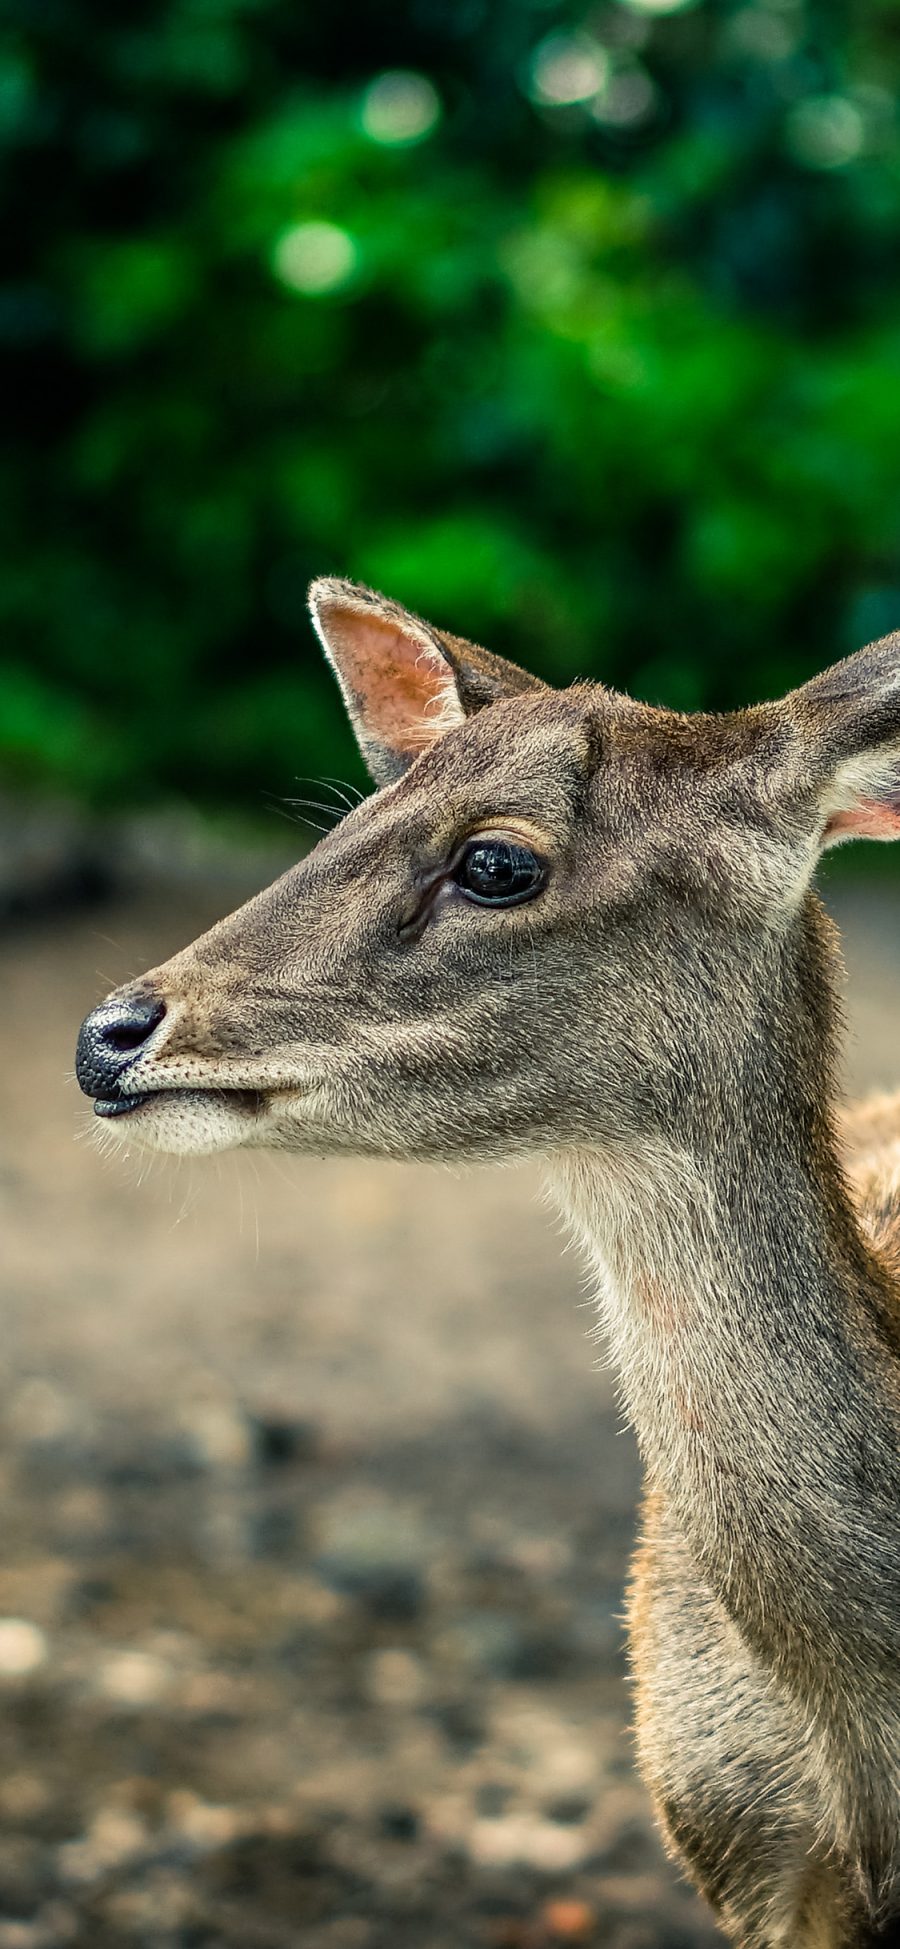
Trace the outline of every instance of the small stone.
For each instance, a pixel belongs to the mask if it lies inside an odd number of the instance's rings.
[[[528,1859],[528,1822],[520,1815],[500,1815],[492,1820],[475,1820],[468,1838],[469,1854],[479,1867],[516,1867]]]
[[[564,1635],[554,1629],[539,1629],[501,1612],[484,1609],[473,1609],[454,1620],[441,1635],[438,1645],[440,1653],[454,1663],[485,1671],[504,1680],[535,1682],[555,1678],[570,1662],[570,1648]]]
[[[390,1839],[406,1842],[412,1842],[418,1837],[420,1826],[419,1818],[414,1809],[403,1805],[382,1808],[379,1818],[379,1826],[383,1834]]]
[[[526,1813],[518,1813],[494,1819],[480,1819],[474,1823],[468,1841],[469,1856],[479,1865],[486,1867],[531,1867],[545,1873],[568,1872],[584,1860],[586,1851],[584,1840],[578,1831],[564,1828]]]
[[[323,1583],[312,1578],[300,1577],[293,1583],[292,1600],[296,1615],[304,1625],[311,1625],[319,1629],[325,1629],[334,1624],[345,1610],[345,1603],[341,1596]]]
[[[306,1462],[315,1457],[319,1447],[318,1430],[312,1421],[287,1411],[263,1410],[251,1415],[251,1432],[255,1458],[263,1467],[278,1468]]]
[[[596,1915],[587,1903],[576,1899],[559,1898],[546,1903],[541,1913],[541,1924],[553,1941],[584,1942],[596,1927]]]
[[[413,1707],[419,1703],[424,1693],[424,1674],[421,1662],[413,1653],[401,1648],[384,1648],[372,1652],[366,1660],[364,1678],[367,1695],[376,1704],[388,1707]]]
[[[106,1697],[126,1706],[141,1707],[157,1703],[170,1687],[174,1676],[172,1667],[167,1661],[152,1653],[135,1650],[124,1650],[104,1658],[97,1674],[99,1688]]]
[[[119,1806],[109,1806],[101,1809],[91,1823],[87,1837],[95,1859],[104,1866],[114,1866],[141,1852],[147,1843],[148,1831],[145,1822],[134,1812]]]
[[[201,1851],[214,1850],[229,1845],[241,1831],[241,1817],[234,1807],[206,1802],[188,1790],[177,1790],[168,1797],[167,1812],[170,1825],[193,1846]]]
[[[487,1818],[495,1818],[505,1813],[512,1797],[511,1790],[508,1784],[496,1781],[485,1781],[477,1787],[475,1803],[478,1814]]]
[[[66,1611],[67,1619],[80,1621],[85,1618],[90,1618],[107,1606],[114,1602],[117,1594],[115,1581],[109,1577],[101,1575],[89,1575],[77,1579],[70,1589]]]
[[[502,1677],[508,1676],[509,1668],[515,1658],[519,1637],[515,1622],[492,1611],[470,1610],[451,1624],[441,1634],[436,1646],[439,1655],[450,1663],[470,1669],[483,1670]]]
[[[140,1855],[147,1846],[148,1832],[146,1824],[134,1813],[119,1807],[107,1807],[100,1810],[83,1838],[65,1844],[59,1849],[57,1859],[60,1872],[66,1881],[87,1884],[107,1870],[118,1867]]]
[[[564,1794],[553,1799],[546,1807],[547,1817],[563,1826],[579,1825],[587,1819],[592,1809],[593,1802],[585,1796],[576,1794]]]
[[[553,1536],[525,1536],[513,1540],[509,1547],[509,1561],[530,1576],[543,1580],[552,1580],[560,1576],[570,1567],[572,1559],[572,1545],[561,1538]]]
[[[190,1674],[180,1687],[179,1702],[184,1713],[201,1717],[210,1716],[239,1719],[245,1703],[245,1691],[240,1679],[233,1674],[218,1669]]]
[[[29,1676],[47,1662],[49,1654],[49,1644],[45,1633],[35,1623],[19,1618],[0,1618],[0,1677],[16,1679]]]
[[[593,1785],[597,1775],[597,1754],[593,1748],[572,1742],[549,1743],[536,1757],[535,1771],[544,1790],[555,1797],[583,1791]]]
[[[572,1662],[571,1645],[565,1633],[552,1629],[526,1628],[517,1629],[500,1668],[501,1675],[515,1681],[538,1682],[553,1679],[561,1675]]]
[[[390,1505],[376,1505],[359,1508],[326,1510],[322,1518],[322,1547],[315,1568],[332,1587],[360,1600],[375,1616],[399,1622],[412,1620],[423,1608],[426,1591],[423,1563],[428,1543],[420,1525],[408,1512]]]
[[[186,1937],[185,1928],[195,1917],[195,1898],[187,1878],[172,1869],[161,1867],[152,1870],[135,1885],[118,1888],[108,1893],[103,1904],[104,1919],[113,1941],[134,1943],[184,1941]]]
[[[430,1706],[428,1716],[440,1730],[450,1747],[460,1754],[471,1753],[483,1743],[486,1732],[484,1715],[475,1699],[470,1696],[444,1699]]]
[[[441,1793],[427,1802],[424,1815],[427,1831],[432,1838],[439,1843],[444,1852],[456,1853],[468,1847],[471,1822],[471,1811],[467,1795],[457,1788]]]
[[[242,1468],[247,1464],[251,1453],[250,1431],[245,1416],[231,1403],[212,1400],[194,1401],[185,1411],[182,1424],[186,1438],[199,1463],[210,1470]]]
[[[569,1872],[583,1863],[587,1856],[588,1847],[580,1830],[562,1828],[552,1822],[536,1822],[529,1836],[529,1853],[527,1858],[534,1867],[545,1873]]]
[[[56,1854],[56,1866],[62,1878],[69,1883],[89,1883],[112,1867],[119,1867],[143,1852],[148,1842],[148,1827],[142,1818],[124,1807],[101,1807],[81,1840],[67,1840]]]

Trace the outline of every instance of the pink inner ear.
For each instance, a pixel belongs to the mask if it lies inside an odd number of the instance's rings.
[[[370,735],[391,749],[413,757],[433,743],[448,726],[448,719],[463,719],[455,691],[451,666],[426,636],[407,631],[392,618],[348,608],[327,617],[327,630],[332,654],[358,714]]]
[[[368,721],[388,744],[421,749],[440,733],[439,712],[448,687],[450,672],[436,650],[411,641],[399,631],[378,628],[379,642],[372,646],[371,662],[365,654],[354,659],[351,681]]]
[[[900,838],[900,807],[889,800],[884,801],[862,798],[853,806],[832,815],[827,822],[824,835],[825,842],[848,838],[867,838],[884,841]]]

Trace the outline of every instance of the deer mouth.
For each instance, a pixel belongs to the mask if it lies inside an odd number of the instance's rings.
[[[264,1092],[250,1089],[206,1088],[191,1087],[180,1089],[170,1087],[133,1094],[121,1094],[115,1097],[99,1097],[94,1099],[93,1107],[95,1115],[103,1119],[112,1119],[130,1116],[148,1104],[159,1106],[165,1102],[184,1102],[190,1098],[222,1103],[222,1107],[228,1107],[246,1115],[258,1115],[265,1105],[266,1097]]]
[[[278,1113],[281,1100],[309,1093],[295,1088],[231,1086],[224,1082],[162,1081],[155,1087],[128,1090],[126,1076],[118,1093],[108,1092],[93,1098],[94,1115],[100,1120],[94,1130],[131,1147],[167,1154],[204,1156],[232,1148],[280,1146],[285,1112]]]
[[[127,1115],[150,1100],[153,1092],[113,1098],[96,1098],[93,1103],[94,1115],[103,1118],[113,1118]]]

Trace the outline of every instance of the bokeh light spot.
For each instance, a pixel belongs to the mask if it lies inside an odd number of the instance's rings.
[[[603,86],[607,78],[609,63],[605,50],[587,35],[561,32],[549,34],[539,45],[532,56],[529,78],[528,91],[533,100],[545,106],[567,106],[590,100]]]
[[[591,105],[591,116],[603,126],[624,129],[640,127],[649,121],[658,110],[660,99],[659,92],[649,73],[636,66],[613,74],[608,84]]]
[[[288,287],[308,296],[326,295],[343,287],[352,276],[358,261],[357,245],[347,231],[327,221],[318,220],[292,225],[278,237],[272,253],[272,267],[279,280]]]
[[[623,4],[627,5],[636,12],[644,14],[663,15],[685,10],[697,4],[697,0],[623,0]]]
[[[780,16],[769,7],[750,6],[740,9],[727,23],[723,39],[728,50],[739,57],[746,56],[760,61],[776,63],[787,59],[795,50],[797,43],[797,31],[793,22]]]
[[[364,95],[361,110],[361,121],[364,132],[372,141],[389,146],[402,146],[418,142],[431,132],[440,118],[441,104],[437,92],[427,77],[412,71],[386,71],[371,82]]]
[[[797,103],[791,110],[786,120],[785,135],[787,147],[795,159],[806,167],[825,170],[843,167],[856,158],[862,148],[865,136],[865,123],[860,109],[846,97],[835,95],[818,95]]]

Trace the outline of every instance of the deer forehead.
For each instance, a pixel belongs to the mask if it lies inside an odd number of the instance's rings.
[[[535,906],[524,925],[550,924],[569,899],[585,900],[596,911],[640,904],[647,891],[704,907],[728,896],[737,878],[747,893],[767,894],[765,810],[750,762],[751,739],[724,719],[685,719],[585,685],[501,700],[447,733],[396,782],[382,788],[342,819],[302,862],[170,964],[170,973],[193,978],[201,970],[242,990],[253,967],[271,982],[279,967],[321,966],[323,954],[335,973],[357,949],[368,953],[380,937],[379,916],[420,876],[448,864],[466,837],[492,826],[514,832],[558,866],[548,912]]]
[[[767,826],[761,729],[749,713],[732,717],[691,717],[641,704],[595,685],[579,684],[563,692],[544,691],[501,700],[447,732],[399,781],[382,789],[342,823],[334,840],[357,845],[376,835],[399,859],[432,840],[439,848],[481,820],[508,819],[528,823],[552,840],[585,842],[617,833],[640,851],[642,838],[649,837],[655,847],[728,828]],[[323,850],[336,862],[337,847],[330,839]]]

